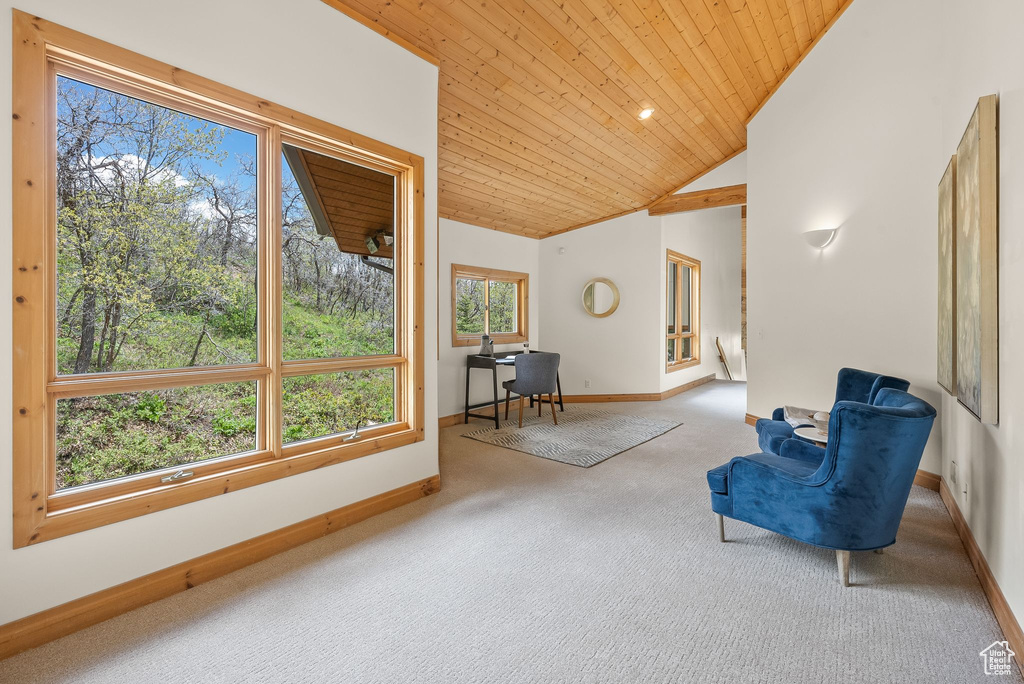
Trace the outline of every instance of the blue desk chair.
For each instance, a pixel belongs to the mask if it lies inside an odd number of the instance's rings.
[[[934,408],[922,400],[901,390],[881,389],[872,405],[844,400],[835,404],[829,420],[829,441],[825,449],[794,438],[783,442],[779,455],[763,453],[738,458],[707,472],[712,509],[717,516],[720,540],[725,541],[723,516],[746,522],[808,544],[836,550],[841,583],[848,587],[850,551],[879,550],[894,543],[899,524],[936,414]]]
[[[551,407],[554,422],[557,426],[557,414],[553,400],[553,394],[557,391],[560,355],[556,353],[538,352],[517,354],[514,358],[516,379],[502,382],[502,387],[506,389],[505,419],[508,420],[510,396],[513,391],[519,395],[519,427],[522,428],[523,406],[523,398],[538,395],[538,416],[541,415],[543,403],[542,397],[546,394]]]
[[[871,404],[881,389],[887,388],[905,391],[909,388],[910,383],[904,379],[851,368],[842,368],[838,374],[835,402],[850,401]],[[758,443],[763,452],[778,455],[782,444],[786,440],[794,437],[794,427],[784,420],[784,408],[776,408],[771,419],[762,418],[756,421],[755,427],[758,437]]]

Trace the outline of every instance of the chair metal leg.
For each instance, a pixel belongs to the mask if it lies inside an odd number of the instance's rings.
[[[843,587],[849,587],[850,551],[837,550],[836,555],[840,581]]]
[[[557,413],[553,399],[553,395],[550,393],[548,393],[548,400],[551,408],[551,412],[554,420],[554,425],[558,425]]]
[[[518,420],[519,428],[523,427],[522,426],[523,408],[523,403],[524,399],[521,394],[519,397],[519,403]]]
[[[504,415],[505,420],[508,420],[509,414],[510,393],[510,389],[506,389],[505,412],[505,417]]]
[[[497,369],[495,365],[492,376],[493,380],[493,412],[495,428],[500,430],[499,407],[498,389],[497,380]]]
[[[724,516],[720,514],[716,514],[717,524],[719,534],[720,542],[725,542],[724,521]]]
[[[538,417],[542,417],[543,395],[537,395],[538,399],[537,401],[538,405]]]

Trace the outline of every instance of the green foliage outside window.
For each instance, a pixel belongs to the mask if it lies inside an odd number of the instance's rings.
[[[518,322],[517,302],[518,298],[518,285],[514,282],[466,278],[455,279],[455,313],[456,333],[462,335],[475,335],[517,332]]]
[[[57,371],[65,375],[251,363],[257,360],[257,204],[256,136],[60,76],[57,100]],[[256,446],[256,386],[252,382],[60,400],[57,413],[57,489],[248,451]],[[340,252],[334,240],[317,235],[302,197],[287,169],[283,185],[285,290],[282,294],[284,348],[288,359],[391,353],[394,349],[393,277],[362,264],[357,256]],[[391,371],[310,376],[299,389],[291,388],[287,428],[295,438],[392,419],[394,388]]]
[[[485,302],[484,293],[485,281],[461,278],[456,278],[456,330],[458,334],[467,334],[480,335],[485,332]]]

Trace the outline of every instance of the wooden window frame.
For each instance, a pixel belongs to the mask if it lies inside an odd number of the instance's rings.
[[[666,344],[663,359],[667,357],[668,341],[675,340],[675,359],[671,361],[666,360],[666,372],[672,372],[695,366],[700,364],[700,341],[701,261],[671,250],[666,250],[667,256],[666,281],[666,296],[669,278],[669,269],[676,269],[675,314],[676,332],[669,334],[667,330],[668,298],[666,297],[666,322],[664,328],[666,332]],[[688,331],[682,331],[679,323],[682,317],[682,287],[681,270],[684,266],[690,268],[690,323]],[[680,359],[683,338],[690,338],[691,357]]]
[[[482,334],[488,334],[495,344],[523,343],[529,340],[528,322],[529,318],[529,274],[504,270],[452,264],[451,269],[451,311],[452,347],[479,346]],[[484,333],[476,334],[461,334],[457,333],[456,308],[456,282],[459,278],[483,281],[485,294]],[[516,331],[512,333],[490,333],[489,298],[490,282],[502,282],[514,282],[517,286],[516,302],[517,312]]]
[[[13,482],[14,548],[18,548],[424,440],[424,161],[421,157],[22,12],[13,11],[13,407]],[[54,188],[56,161],[56,76],[60,74],[258,135],[258,355],[254,363],[210,367],[57,376],[55,359],[56,205]],[[396,177],[395,354],[295,361],[282,361],[281,284],[281,145],[283,141],[386,173]],[[55,411],[58,398],[244,381],[258,383],[256,450],[189,464],[193,478],[164,484],[160,478],[179,468],[168,468],[56,492],[55,475]],[[395,373],[395,422],[360,430],[355,441],[338,434],[282,445],[282,377],[391,367]]]

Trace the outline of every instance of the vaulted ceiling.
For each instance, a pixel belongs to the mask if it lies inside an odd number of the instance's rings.
[[[324,0],[423,56],[439,61],[439,213],[441,217],[533,237],[544,237],[648,206],[746,147],[746,123],[851,0]],[[645,107],[656,110],[646,121],[637,117]]]

